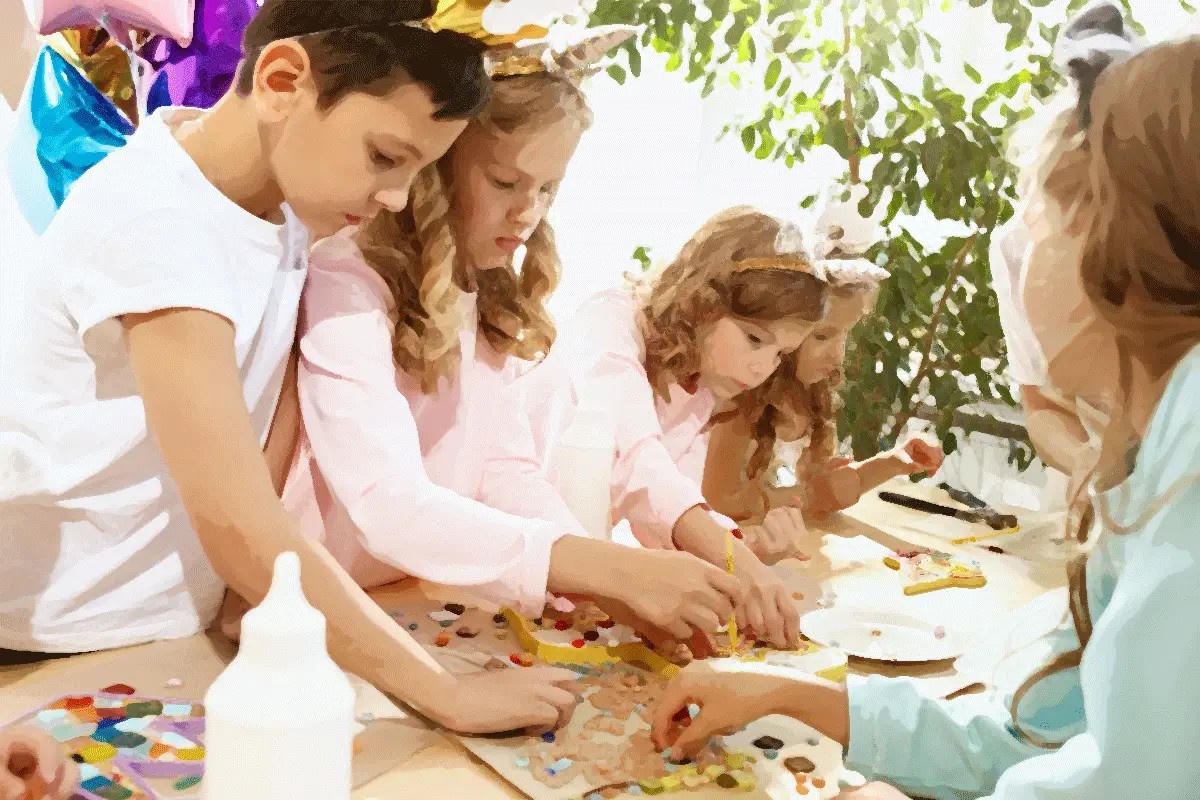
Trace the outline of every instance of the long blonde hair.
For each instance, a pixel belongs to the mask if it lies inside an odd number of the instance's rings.
[[[454,377],[460,363],[458,336],[462,325],[476,322],[490,345],[499,353],[529,360],[547,352],[555,337],[555,325],[545,306],[562,275],[552,227],[543,219],[527,241],[525,258],[519,273],[513,265],[470,272],[460,257],[456,245],[446,158],[424,169],[415,179],[407,208],[399,213],[381,213],[359,233],[358,243],[368,263],[379,273],[392,291],[396,325],[392,351],[398,367],[419,381],[423,393],[435,393],[440,379]],[[581,90],[565,77],[545,73],[493,78],[492,99],[483,113],[469,124],[491,133],[509,134],[567,116],[586,130],[593,117]],[[477,320],[460,320],[456,303],[464,287],[478,289]]]
[[[1059,747],[1020,728],[1018,703],[1032,686],[1051,674],[1078,666],[1093,630],[1087,599],[1086,559],[1093,542],[1089,536],[1098,512],[1104,520],[1103,530],[1115,536],[1134,532],[1189,480],[1183,478],[1132,524],[1118,525],[1109,520],[1103,505],[1090,499],[1099,480],[1118,481],[1129,473],[1129,456],[1139,439],[1125,408],[1134,359],[1142,363],[1152,378],[1164,377],[1200,338],[1200,155],[1194,148],[1200,128],[1195,100],[1200,89],[1200,38],[1158,45],[1100,73],[1093,90],[1081,92],[1087,111],[1054,133],[1047,149],[1054,156],[1041,173],[1040,190],[1047,196],[1046,212],[1056,214],[1061,229],[1082,238],[1079,272],[1086,294],[1101,319],[1111,326],[1117,345],[1119,380],[1097,463],[1083,467],[1072,483],[1079,488],[1072,500],[1067,532],[1080,551],[1068,564],[1070,608],[1080,647],[1059,656],[1028,679],[1014,695],[1011,708],[1015,729],[1038,747]]]
[[[777,256],[776,244],[783,222],[746,205],[724,210],[707,221],[684,246],[674,260],[659,273],[640,281],[638,321],[645,348],[644,366],[655,395],[667,400],[671,384],[687,384],[700,370],[702,331],[722,318],[730,316],[767,323],[794,317],[812,323],[822,318],[826,301],[824,283],[804,270],[769,268],[738,268],[739,262]],[[713,417],[713,425],[739,418],[758,424],[763,414],[765,395],[754,390],[737,395],[732,408]],[[766,383],[780,382],[780,390],[796,389],[795,372],[783,368],[788,362],[785,358]],[[773,445],[776,431],[770,419],[761,426],[758,438]]]

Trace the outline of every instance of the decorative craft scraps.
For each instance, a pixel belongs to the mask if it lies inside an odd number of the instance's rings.
[[[750,752],[727,752],[718,746],[709,747],[695,762],[671,763],[666,752],[655,749],[649,731],[652,711],[667,681],[643,671],[611,662],[600,665],[566,665],[580,673],[575,690],[590,712],[599,711],[580,726],[526,741],[513,755],[513,764],[519,769],[528,769],[532,777],[549,788],[560,789],[581,778],[592,788],[585,797],[613,797],[624,793],[654,795],[713,784],[728,789],[753,790],[757,781],[749,766],[758,758]]]
[[[894,570],[901,572],[904,584],[903,591],[905,595],[914,595],[946,588],[978,588],[987,584],[979,562],[972,560],[961,560],[948,553],[921,549],[911,551],[897,553],[883,559],[885,565]]]
[[[115,685],[112,692],[63,697],[12,723],[40,729],[59,743],[66,755],[78,763],[82,782],[76,796],[90,800],[194,800],[200,797],[200,785],[203,774],[205,713],[202,704],[185,701],[134,696],[129,686]]]

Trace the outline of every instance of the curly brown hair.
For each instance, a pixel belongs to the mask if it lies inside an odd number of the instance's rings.
[[[1050,750],[1060,746],[1022,728],[1017,706],[1032,685],[1057,672],[1078,667],[1093,630],[1086,590],[1086,561],[1095,539],[1089,536],[1097,516],[1104,520],[1104,531],[1117,535],[1134,532],[1160,511],[1170,498],[1196,481],[1183,478],[1160,495],[1134,524],[1120,525],[1109,519],[1103,504],[1093,502],[1088,493],[1098,482],[1113,483],[1125,478],[1138,437],[1123,407],[1135,359],[1145,366],[1153,379],[1163,376],[1200,340],[1200,183],[1200,160],[1194,148],[1197,123],[1195,99],[1200,95],[1200,38],[1158,45],[1100,72],[1094,87],[1081,87],[1084,108],[1071,123],[1058,125],[1048,134],[1046,154],[1035,189],[1046,197],[1045,210],[1059,230],[1081,238],[1079,274],[1088,299],[1102,320],[1111,325],[1116,339],[1119,377],[1098,459],[1075,474],[1066,534],[1080,549],[1067,566],[1071,613],[1080,647],[1059,656],[1031,676],[1013,695],[1011,711],[1015,729],[1028,741]]]
[[[813,323],[823,316],[826,300],[825,284],[805,270],[766,268],[738,269],[739,262],[776,257],[776,240],[784,222],[749,206],[738,206],[716,214],[687,242],[673,261],[658,274],[639,283],[638,323],[645,345],[644,367],[655,394],[667,400],[671,385],[684,383],[699,372],[701,354],[699,345],[703,331],[721,318],[732,316],[766,323],[795,317]],[[748,421],[763,418],[765,399],[758,391],[740,393],[731,408],[714,416],[709,424],[718,424],[740,417]],[[797,385],[795,371],[782,368],[785,358],[765,384],[778,385],[780,392]],[[774,441],[774,427],[768,422],[763,437]]]
[[[755,408],[757,416],[749,416],[752,443],[743,478],[748,485],[757,487],[760,516],[768,510],[767,486],[774,466],[785,466],[795,474],[798,487],[810,487],[812,480],[826,472],[828,463],[838,455],[837,413],[842,403],[839,391],[845,376],[840,368],[835,369],[829,376],[815,384],[807,385],[798,380],[799,355],[799,351],[789,355],[770,379],[751,393],[739,397],[737,401],[749,413]],[[835,272],[826,284],[830,301],[858,300],[866,312],[874,307],[879,288],[877,280],[838,283]],[[808,443],[793,464],[776,462],[776,445],[783,431],[791,432],[787,440],[799,439],[807,431]],[[829,259],[857,258],[835,251]]]
[[[423,392],[434,393],[441,379],[455,376],[459,363],[458,334],[465,321],[459,318],[456,302],[463,289],[477,289],[477,324],[491,346],[499,353],[529,360],[547,352],[556,335],[554,323],[545,305],[561,278],[561,266],[551,225],[544,219],[530,236],[519,273],[513,265],[472,272],[458,255],[451,209],[448,156],[423,170],[414,182],[407,207],[399,213],[382,212],[358,234],[358,242],[366,260],[385,280],[393,295],[396,330],[392,346],[397,366],[419,380]],[[483,113],[469,124],[491,132],[507,134],[567,117],[587,129],[593,118],[582,91],[567,78],[546,73],[494,78],[491,99]]]

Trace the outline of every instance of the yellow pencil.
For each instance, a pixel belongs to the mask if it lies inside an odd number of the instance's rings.
[[[1015,527],[992,533],[982,535],[951,540],[952,545],[972,543],[1001,536],[1015,534],[1021,530],[1020,525]]]
[[[733,530],[727,531],[726,564],[727,571],[730,575],[734,575],[735,569],[733,542],[734,541]],[[728,624],[728,629],[731,655],[737,652],[738,645],[736,619],[736,614],[731,614]]]

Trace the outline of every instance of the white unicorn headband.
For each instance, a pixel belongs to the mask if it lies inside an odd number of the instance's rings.
[[[850,201],[833,200],[833,189],[827,194],[826,203],[816,222],[814,236],[817,245],[811,248],[806,245],[806,236],[794,222],[783,221],[774,243],[775,256],[750,259],[736,263],[734,272],[752,269],[788,269],[808,273],[831,285],[877,283],[889,277],[890,273],[862,256],[876,242],[882,238],[883,230],[876,220],[865,218],[858,212],[857,203],[865,193],[865,187],[851,187]]]
[[[638,28],[625,25],[610,25],[589,29],[582,40],[568,44],[560,50],[555,50],[550,41],[544,40],[513,48],[496,49],[487,54],[489,74],[496,78],[542,73],[560,76],[577,83],[600,70],[595,64],[609,52],[637,34]]]

